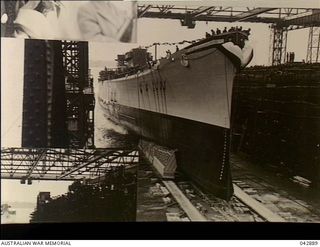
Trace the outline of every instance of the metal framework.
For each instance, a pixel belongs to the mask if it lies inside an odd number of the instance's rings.
[[[309,63],[317,63],[319,62],[320,42],[320,27],[314,26],[312,27],[310,27],[309,34],[308,44],[306,61]]]
[[[237,7],[201,6],[193,7],[180,5],[162,5],[142,4],[138,6],[138,17],[153,18],[176,19],[180,19],[182,26],[186,26],[189,28],[194,28],[197,21],[232,22],[241,22],[262,23],[271,24],[271,33],[270,62],[273,65],[277,65],[285,62],[287,42],[287,35],[288,31],[308,27],[313,27],[310,32],[307,61],[313,62],[318,60],[319,43],[319,39],[317,35],[314,35],[316,27],[320,26],[320,9],[302,8],[259,8]]]
[[[90,148],[94,146],[94,104],[95,104],[93,88],[93,78],[89,75],[88,60],[88,42],[62,41],[63,64],[66,75],[65,85],[67,105],[67,116],[69,139],[69,147],[77,148],[84,147]]]
[[[42,148],[35,149],[19,148],[1,148],[1,179],[19,179],[23,184],[26,180],[30,185],[32,180],[74,180],[86,178],[91,178],[93,179],[101,176],[111,170],[115,166],[124,165],[129,168],[137,165],[139,161],[139,152],[134,149],[64,149]]]
[[[284,27],[276,25],[272,25],[271,28],[271,39],[272,45],[271,56],[271,61],[272,65],[278,65],[284,63],[286,58],[287,38],[288,31],[286,27]]]
[[[94,147],[94,105],[93,78],[89,75],[88,60],[88,42],[59,41],[25,40],[25,61],[23,123],[22,146],[39,148],[44,147],[54,147],[63,148],[67,147],[80,148],[86,147],[90,148]]]
[[[64,96],[65,92],[64,79],[64,72],[62,62],[61,41],[25,40],[24,78],[23,105],[22,146],[27,147],[67,147],[68,143],[64,112],[66,103]]]
[[[303,26],[320,25],[320,14],[318,10],[305,8],[260,8],[238,7],[205,6],[186,6],[177,4],[173,5],[138,4],[138,18],[153,18],[176,19],[184,20],[186,16],[194,21],[204,21],[227,22],[250,22],[269,23],[269,24],[281,22],[283,26]]]

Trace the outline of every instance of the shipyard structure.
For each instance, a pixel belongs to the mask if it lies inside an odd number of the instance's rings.
[[[233,98],[232,123],[232,143],[234,152],[241,152],[249,155],[250,159],[259,164],[264,166],[275,167],[275,171],[282,171],[290,177],[297,175],[304,177],[310,180],[315,187],[319,187],[320,179],[320,127],[319,123],[320,119],[320,63],[309,64],[311,63],[288,62],[288,63],[276,66],[267,67],[261,66],[256,66],[248,68],[238,73],[235,79]]]
[[[163,208],[168,208],[175,203],[170,194],[178,201],[183,198],[180,209],[194,198],[208,195],[231,204],[236,196],[257,214],[262,203],[257,207],[257,194],[248,195],[267,182],[262,179],[251,188],[246,185],[247,173],[234,168],[230,157],[234,154],[243,156],[264,170],[271,170],[273,178],[280,173],[288,180],[298,176],[305,183],[302,191],[309,195],[309,186],[319,193],[320,164],[319,160],[320,76],[319,70],[320,32],[320,10],[255,8],[235,14],[232,8],[200,7],[181,14],[182,9],[171,6],[140,5],[138,12],[139,17],[180,19],[183,26],[194,29],[196,21],[240,21],[268,23],[272,34],[270,54],[272,66],[261,66],[247,67],[255,53],[249,44],[250,31],[239,28],[213,33],[192,42],[184,48],[159,59],[153,58],[147,49],[140,47],[117,56],[118,68],[106,68],[100,72],[97,100],[109,120],[124,127],[140,139],[139,147],[99,149],[94,147],[94,110],[95,102],[92,79],[88,67],[88,42],[25,40],[25,66],[22,133],[22,148],[1,148],[1,177],[5,179],[19,179],[22,184],[37,180],[74,181],[67,194],[53,199],[48,192],[39,194],[37,209],[33,216],[33,222],[61,221],[61,214],[68,221],[132,221],[136,219],[135,212],[141,216],[149,206],[154,216],[154,205],[150,205],[147,197],[153,194],[155,202],[163,201]],[[294,53],[286,51],[288,31],[310,27],[306,61],[295,62]],[[194,206],[184,208],[191,220],[202,220],[207,208],[198,205]],[[285,219],[263,210],[264,219],[273,221]],[[288,200],[283,196],[284,205],[288,206]],[[260,174],[256,173],[253,177],[258,181]],[[171,213],[166,219],[174,218]],[[268,189],[265,195],[271,197]],[[315,201],[319,197],[311,196]],[[210,202],[209,208],[214,209]],[[312,219],[312,214],[306,211]]]
[[[23,106],[22,145],[24,147],[40,148],[47,147],[72,147],[77,148],[94,146],[94,103],[93,80],[90,74],[88,66],[88,42],[25,40],[25,46]]]

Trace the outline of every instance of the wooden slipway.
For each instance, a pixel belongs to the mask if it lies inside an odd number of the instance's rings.
[[[234,183],[233,188],[234,186],[234,192],[235,196],[243,202],[249,207],[259,214],[259,215],[265,219],[270,222],[285,222],[285,220],[283,218],[276,214],[271,211],[262,204],[247,194],[240,188],[236,185]]]
[[[208,221],[195,207],[189,200],[182,192],[173,181],[163,181],[166,187],[178,203],[180,206],[190,219],[192,221]]]

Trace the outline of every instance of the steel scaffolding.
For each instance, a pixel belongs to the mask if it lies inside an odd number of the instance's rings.
[[[317,63],[319,62],[320,42],[320,27],[316,26],[312,26],[309,30],[309,35],[308,44],[306,61],[309,63]]]
[[[93,87],[93,78],[89,75],[88,60],[88,42],[63,41],[62,44],[63,64],[65,71],[65,90],[67,105],[67,119],[69,139],[69,147],[77,148],[84,147],[90,148],[94,147],[94,105],[95,103]]]
[[[286,27],[284,27],[276,25],[272,25],[271,28],[271,43],[272,41],[271,50],[271,64],[274,65],[278,65],[284,63],[286,59],[287,38],[288,31]]]
[[[137,165],[139,161],[139,152],[134,149],[68,149],[46,148],[29,149],[27,148],[1,148],[1,179],[20,179],[22,184],[27,181],[30,185],[32,180],[76,180],[86,178],[94,179],[98,177],[102,176],[115,166],[124,165],[128,168],[130,168]]]
[[[205,6],[187,6],[183,3],[177,3],[173,5],[165,4],[138,4],[138,18],[151,18],[172,19],[183,20],[187,17],[192,25],[188,28],[194,28],[193,22],[198,21],[230,22],[244,22],[267,23],[271,24],[274,23],[282,22],[284,26],[302,25],[303,26],[320,25],[320,13],[316,10],[309,8],[276,8],[256,7],[258,8],[250,7],[226,7],[209,5]]]
[[[89,73],[88,62],[88,42],[59,41],[25,40],[25,63],[23,107],[23,123],[22,146],[32,148],[51,147],[64,148],[68,147],[77,148],[90,148],[94,147],[94,108],[95,102],[93,88],[93,79]]]
[[[181,25],[190,28],[194,28],[196,24],[196,21],[231,22],[229,23],[237,22],[262,23],[271,24],[270,64],[277,65],[286,62],[287,34],[289,30],[293,30],[315,26],[320,27],[320,9],[304,8],[273,8],[259,7],[255,8],[249,7],[225,7],[208,5],[206,6],[186,6],[182,3],[176,3],[175,5],[161,4],[163,5],[149,4],[138,4],[138,18],[151,18],[172,19],[181,20]],[[314,43],[308,47],[309,58],[310,61],[311,57],[318,57],[317,52],[317,47],[319,47],[319,43],[315,44]],[[312,40],[316,39],[313,35]]]

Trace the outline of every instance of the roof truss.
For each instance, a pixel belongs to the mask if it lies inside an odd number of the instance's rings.
[[[109,171],[113,166],[120,166],[133,167],[137,165],[139,161],[139,152],[134,149],[65,149],[43,148],[34,149],[22,148],[2,148],[1,153],[1,179],[14,179],[49,180],[75,180],[85,178],[93,178],[98,177]]]

